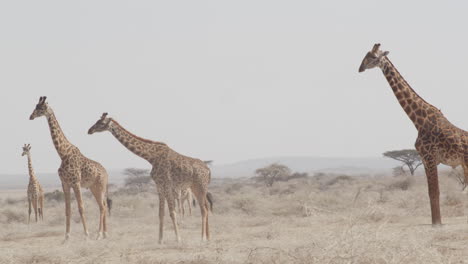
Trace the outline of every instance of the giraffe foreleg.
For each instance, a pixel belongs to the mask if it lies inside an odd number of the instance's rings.
[[[37,224],[38,220],[38,200],[37,196],[35,197],[34,197],[33,201],[32,205],[33,203],[33,207],[35,215],[35,221]]]
[[[159,192],[159,244],[161,244],[163,240],[163,234],[164,218],[165,210],[164,212],[165,206],[165,197],[163,193],[161,192]]]
[[[81,191],[81,187],[79,183],[77,183],[73,186],[74,194],[75,192],[75,197],[77,201],[78,208],[83,226],[85,236],[87,237],[89,236],[89,232],[88,231],[85,217],[84,212],[84,208]]]
[[[65,205],[66,224],[66,228],[65,241],[69,239],[70,235],[70,228],[71,208],[71,193],[70,186],[66,184],[62,183],[63,193],[64,191]]]
[[[440,193],[439,188],[438,178],[437,165],[432,156],[424,156],[423,161],[426,173],[428,186],[428,190],[430,202],[431,210],[432,221],[432,225],[441,225],[441,218],[439,200]]]
[[[176,200],[172,192],[169,191],[167,196],[167,200],[169,211],[170,216],[173,223],[174,228],[177,242],[180,242],[181,239],[180,238],[178,227],[176,212],[175,207],[175,200]]]
[[[31,203],[32,203],[30,198],[28,196],[28,226],[30,223],[30,219],[32,210],[31,207]]]

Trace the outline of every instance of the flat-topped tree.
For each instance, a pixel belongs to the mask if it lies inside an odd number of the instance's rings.
[[[211,203],[211,196],[207,195],[208,185],[211,178],[211,174],[210,170],[202,160],[185,156],[180,154],[168,147],[165,143],[153,141],[139,137],[131,133],[113,119],[107,116],[104,112],[94,125],[89,129],[88,133],[91,134],[98,132],[108,131],[123,145],[134,154],[146,160],[152,165],[151,176],[156,184],[159,197],[159,243],[162,243],[163,235],[164,213],[165,201],[167,201],[170,215],[174,228],[177,241],[180,241],[175,209],[175,202],[180,191],[185,189],[190,188],[198,201],[200,205],[202,220],[202,240],[210,238],[208,219],[208,203]]]
[[[359,72],[378,67],[381,69],[402,108],[416,127],[418,134],[415,145],[416,149],[421,157],[426,172],[431,209],[432,221],[433,225],[441,224],[441,219],[439,201],[439,189],[437,165],[441,163],[450,166],[455,167],[459,165],[463,166],[465,179],[468,179],[468,132],[465,131],[455,126],[448,121],[439,109],[428,103],[413,90],[387,57],[388,53],[380,50],[380,44],[375,44],[371,51],[366,54],[359,68]]]
[[[50,106],[46,103],[46,97],[40,97],[39,101],[30,117],[30,120],[43,116],[47,119],[53,143],[62,161],[58,172],[62,185],[65,198],[66,228],[65,240],[69,239],[70,233],[71,201],[71,190],[73,188],[75,195],[86,238],[88,233],[84,212],[84,207],[82,199],[81,188],[89,188],[93,194],[98,204],[100,211],[100,215],[98,239],[107,236],[106,213],[106,205],[108,174],[102,165],[84,156],[77,147],[70,143],[61,129],[53,111]]]
[[[31,154],[30,152],[31,148],[30,144],[24,144],[23,148],[22,156],[27,156],[28,160],[28,170],[30,178],[29,177],[29,182],[27,190],[28,206],[28,224],[30,223],[31,211],[31,206],[33,207],[35,214],[35,221],[38,222],[38,215],[41,220],[43,220],[44,204],[44,193],[42,188],[40,184],[35,175],[32,164]]]

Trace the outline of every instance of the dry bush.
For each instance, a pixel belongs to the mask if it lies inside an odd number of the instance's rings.
[[[320,176],[317,176],[316,180],[318,180],[320,184],[319,190],[326,190],[331,187],[337,184],[337,183],[341,183],[345,182],[347,183],[351,182],[355,180],[352,176],[344,175],[334,176],[330,174],[320,174]]]
[[[238,183],[232,183],[234,184],[229,184],[225,189],[225,191],[226,193],[231,195],[237,193],[242,189],[243,185],[244,184]]]
[[[64,200],[64,194],[63,192],[58,190],[53,190],[55,191],[51,192],[44,193],[44,196],[45,200],[50,201],[63,202]]]
[[[401,190],[405,191],[409,189],[413,184],[414,183],[414,179],[411,177],[404,177],[404,178],[396,180],[387,185],[386,189],[389,190]]]
[[[20,199],[9,198],[11,197],[5,199],[5,204],[13,206],[13,205],[17,205],[18,203],[22,203],[26,201],[26,199],[24,199],[26,198]]]
[[[238,198],[240,199],[235,199],[232,204],[233,208],[239,210],[248,215],[255,215],[257,212],[255,204],[255,200],[247,198]]]
[[[6,209],[1,213],[0,222],[0,223],[5,224],[18,223],[22,223],[26,222],[26,214],[24,213],[20,213],[16,211],[10,209]]]

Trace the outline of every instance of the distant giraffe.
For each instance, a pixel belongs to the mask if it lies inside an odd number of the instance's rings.
[[[448,121],[439,109],[431,105],[416,93],[404,79],[388,58],[388,51],[383,52],[379,50],[380,44],[375,44],[371,51],[369,51],[362,61],[359,72],[376,67],[380,68],[392,89],[401,106],[414,124],[418,131],[418,135],[415,146],[422,159],[425,168],[427,179],[433,225],[441,225],[441,219],[439,201],[439,190],[437,165],[441,163],[450,166],[455,167],[461,164],[464,170],[465,182],[468,182],[468,132],[461,129],[455,126]]]
[[[61,129],[53,111],[46,102],[46,97],[40,97],[39,101],[30,117],[30,121],[41,116],[45,116],[48,122],[53,143],[62,161],[58,173],[61,180],[65,198],[66,226],[66,230],[65,241],[70,237],[71,198],[71,188],[74,191],[78,207],[86,238],[89,235],[84,214],[84,208],[82,199],[81,188],[89,188],[93,194],[98,204],[100,212],[98,239],[107,236],[106,213],[106,205],[108,174],[102,165],[84,156],[77,147],[70,143]]]
[[[30,144],[29,144],[23,146],[23,151],[22,156],[27,155],[28,161],[28,169],[30,178],[27,190],[28,203],[29,207],[28,212],[28,224],[30,223],[31,211],[31,204],[33,208],[35,213],[35,221],[38,222],[38,213],[40,219],[43,220],[44,204],[44,193],[42,188],[35,175],[32,164],[31,154],[30,152],[31,148]]]
[[[185,204],[189,205],[188,206],[189,214],[191,217],[192,213],[192,194],[190,190],[190,188],[186,188],[177,192],[178,213],[185,217]]]
[[[208,208],[207,191],[211,176],[210,170],[203,161],[182,155],[169,148],[166,144],[141,138],[129,132],[113,119],[107,117],[107,113],[104,113],[98,121],[89,129],[88,133],[92,134],[96,132],[110,131],[118,141],[120,141],[127,149],[146,160],[153,166],[151,173],[151,177],[155,181],[159,197],[159,243],[162,243],[163,237],[164,213],[165,201],[167,201],[170,215],[175,231],[177,241],[180,241],[175,209],[176,192],[190,187],[193,193],[199,202],[202,216],[202,241],[205,237],[208,241],[210,237],[208,219]]]

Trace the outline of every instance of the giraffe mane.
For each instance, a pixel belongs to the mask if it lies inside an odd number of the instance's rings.
[[[423,102],[432,107],[438,111],[441,112],[440,109],[437,108],[428,102],[423,98],[411,87],[403,76],[393,64],[388,57],[384,57],[388,60],[387,61],[392,67],[401,77],[402,79],[416,96],[423,101]]]
[[[162,142],[154,141],[140,137],[130,132],[121,125],[116,121],[113,119],[112,118],[113,123],[114,123],[127,133],[133,137],[144,142],[154,144],[167,146],[168,145]]]

